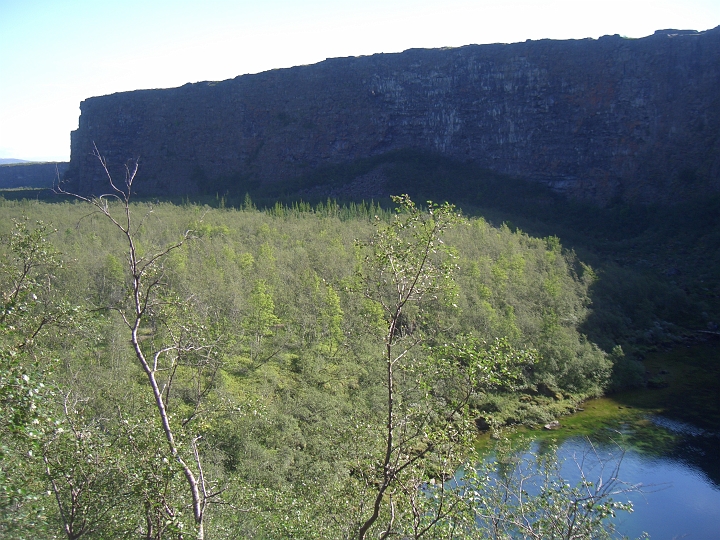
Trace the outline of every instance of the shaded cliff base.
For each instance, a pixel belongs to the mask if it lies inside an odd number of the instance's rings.
[[[307,208],[332,200],[344,204],[372,201],[390,207],[389,195],[407,193],[416,201],[451,201],[468,215],[481,216],[495,225],[518,229],[537,237],[557,236],[566,248],[574,249],[583,261],[593,267],[599,278],[593,288],[593,310],[582,330],[588,337],[609,352],[615,343],[623,343],[629,358],[642,356],[647,352],[692,342],[702,337],[698,332],[720,326],[720,195],[693,195],[694,178],[668,178],[667,183],[685,182],[684,193],[672,203],[640,204],[625,201],[620,195],[601,208],[591,201],[568,197],[547,185],[502,175],[445,157],[416,151],[405,150],[318,169],[294,181],[280,185],[262,186],[248,178],[234,177],[206,182],[206,194],[174,201],[208,204],[212,206],[243,207],[249,201],[258,208],[272,208],[279,204],[292,208]]]
[[[40,163],[30,162],[19,162],[8,164],[0,164],[0,189],[33,188],[50,188],[56,180],[64,175],[68,168],[69,162],[44,162]]]
[[[604,186],[602,198],[584,180],[528,179],[515,177],[485,169],[470,161],[460,161],[438,153],[408,148],[347,162],[314,168],[296,178],[273,183],[263,183],[251,174],[214,177],[206,173],[202,166],[195,167],[191,176],[197,195],[225,197],[225,201],[242,201],[246,193],[259,204],[271,206],[277,201],[285,203],[301,200],[312,203],[330,198],[342,202],[365,200],[388,201],[391,194],[408,193],[416,199],[449,200],[455,203],[477,207],[494,207],[511,199],[515,212],[520,201],[525,201],[524,207],[535,210],[538,205],[546,207],[566,203],[568,198],[593,206],[612,207],[622,204],[647,203],[637,185],[627,186],[619,180],[612,182],[612,187]],[[655,204],[671,205],[693,201],[713,193],[720,194],[719,187],[696,169],[686,168],[672,173],[659,173],[653,178],[651,191],[666,194],[654,199]]]
[[[249,203],[258,208],[286,207],[311,211],[313,205],[333,200],[342,205],[373,201],[387,207],[391,204],[389,195],[407,193],[416,201],[449,201],[460,207],[466,215],[481,216],[495,225],[523,231],[534,237],[558,236],[564,247],[574,249],[582,260],[594,269],[599,278],[593,288],[593,311],[582,330],[592,340],[609,352],[616,343],[622,343],[629,357],[639,357],[649,351],[690,342],[699,337],[698,332],[710,330],[720,325],[720,196],[692,196],[690,191],[673,204],[641,205],[624,201],[619,197],[602,208],[591,202],[568,197],[540,183],[505,176],[442,156],[405,150],[314,170],[289,184],[262,186],[248,178],[205,179],[205,194],[169,199],[177,204],[198,204],[241,208]],[[6,199],[27,198],[54,199],[49,189],[30,192],[3,192]],[[137,181],[143,180],[141,167]]]

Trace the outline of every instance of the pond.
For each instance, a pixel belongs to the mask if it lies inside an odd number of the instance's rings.
[[[634,539],[647,532],[652,539],[719,539],[720,533],[720,348],[716,342],[654,355],[644,362],[649,376],[656,384],[654,389],[625,393],[586,402],[581,412],[562,419],[558,430],[519,430],[509,435],[509,439],[524,449],[516,456],[526,460],[548,453],[555,454],[563,464],[560,473],[563,478],[573,483],[581,479],[576,462],[584,458],[583,468],[590,479],[598,475],[599,462],[620,463],[619,478],[629,485],[642,485],[638,489],[616,496],[614,500],[631,500],[634,507],[633,513],[619,512],[615,522],[619,533]],[[485,451],[489,451],[491,441],[485,441]]]

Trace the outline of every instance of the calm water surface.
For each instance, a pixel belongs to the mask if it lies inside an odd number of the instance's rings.
[[[691,455],[686,459],[679,455],[669,456],[657,456],[631,448],[623,455],[619,477],[629,484],[642,484],[641,492],[626,494],[625,499],[633,502],[634,512],[630,514],[623,512],[618,514],[617,524],[619,532],[631,538],[639,537],[644,531],[654,539],[678,539],[715,540],[720,539],[720,487],[696,464],[691,461],[697,457]],[[565,460],[562,473],[565,478],[576,480],[578,476],[573,457],[581,455],[587,450],[587,440],[583,438],[570,438],[561,443],[558,449],[558,456]],[[713,445],[716,449],[715,459],[720,459],[720,438],[714,437]],[[612,447],[604,447],[600,450],[615,452],[616,456],[620,452]],[[700,450],[701,445],[696,445],[695,451]]]
[[[561,427],[558,431],[530,430],[515,435],[531,441],[524,452],[526,458],[557,449],[557,454],[563,463],[561,474],[567,480],[576,481],[580,478],[575,458],[588,455],[589,440],[603,458],[622,457],[619,478],[629,484],[642,484],[641,491],[624,495],[634,506],[634,513],[620,512],[616,521],[618,532],[635,539],[645,532],[653,539],[720,540],[720,347],[717,342],[656,355],[644,362],[650,376],[658,378],[663,382],[660,389],[635,392],[586,402],[583,412],[561,419]],[[590,479],[598,471],[597,460],[586,460]]]

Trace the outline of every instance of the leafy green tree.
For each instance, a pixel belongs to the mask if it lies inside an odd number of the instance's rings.
[[[343,322],[344,318],[344,314],[340,302],[340,297],[330,283],[325,285],[325,293],[322,299],[321,308],[318,319],[318,325],[320,329],[321,343],[330,355],[335,353],[344,340]]]
[[[42,456],[48,481],[58,509],[58,521],[68,540],[84,538],[122,537],[131,532],[136,525],[132,510],[128,511],[128,499],[132,494],[131,476],[127,474],[126,455],[119,446],[116,436],[107,430],[107,419],[103,422],[97,418],[91,419],[84,417],[83,402],[68,392],[63,398],[63,414],[43,439]]]
[[[274,355],[277,351],[269,352],[265,358],[262,351],[265,339],[274,335],[281,321],[275,314],[275,305],[267,283],[262,279],[256,281],[248,300],[248,309],[241,325],[249,346],[251,363],[255,367],[263,363]]]
[[[388,226],[381,226],[366,246],[368,252],[361,271],[362,290],[366,298],[382,307],[387,325],[382,336],[384,373],[381,383],[385,393],[381,403],[385,418],[383,430],[376,432],[377,447],[368,465],[360,466],[358,473],[369,501],[362,500],[356,537],[362,539],[370,535],[386,538],[393,535],[416,538],[424,536],[454,513],[461,501],[453,489],[447,489],[444,480],[452,476],[463,461],[472,445],[474,429],[470,402],[476,392],[496,379],[494,371],[506,363],[505,355],[482,353],[469,343],[463,348],[439,348],[434,352],[429,347],[440,334],[437,306],[454,301],[452,277],[454,253],[443,240],[445,230],[460,221],[452,206],[429,204],[427,212],[417,208],[407,196],[394,198],[399,207],[397,215]]]
[[[44,530],[46,515],[42,496],[43,488],[39,456],[40,441],[49,424],[49,406],[50,392],[45,384],[48,366],[34,348],[35,341],[48,326],[66,317],[70,310],[65,306],[54,306],[51,297],[53,274],[60,265],[54,250],[48,241],[50,230],[41,221],[30,227],[27,217],[16,221],[8,238],[3,239],[0,261],[0,290],[2,297],[0,320],[0,530],[4,538],[32,536]]]

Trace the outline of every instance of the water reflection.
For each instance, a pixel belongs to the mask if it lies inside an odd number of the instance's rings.
[[[641,496],[630,496],[635,508],[633,514],[623,516],[618,523],[619,531],[633,538],[644,532],[649,533],[651,538],[685,538],[714,540],[720,537],[720,491],[701,470],[671,457],[663,458],[656,458],[630,450],[626,455],[622,465],[621,477],[630,482],[641,482],[648,486],[647,492]],[[653,489],[654,486],[665,489]]]
[[[475,486],[480,495],[476,500],[476,523],[482,533],[491,538],[613,538],[618,536],[615,521],[605,518],[627,511],[628,493],[637,493],[638,487],[623,481],[618,475],[624,452],[619,445],[595,444],[588,438],[566,439],[560,447],[546,440],[540,440],[529,443],[525,440],[514,440],[508,448],[506,440],[478,469],[482,472]],[[518,441],[524,448],[518,449]]]
[[[618,423],[611,429],[605,426],[585,437],[570,436],[559,433],[552,439],[541,436],[529,443],[511,459],[506,458],[496,472],[506,478],[518,464],[531,462],[539,457],[557,457],[560,463],[559,476],[573,484],[580,481],[579,462],[587,478],[593,479],[605,473],[598,470],[614,460],[622,460],[618,477],[628,486],[643,486],[639,489],[615,496],[615,500],[632,501],[634,513],[619,512],[615,522],[618,534],[636,538],[647,532],[651,538],[668,539],[683,538],[703,540],[720,539],[720,438],[717,433],[660,416],[644,415]]]
[[[652,416],[652,423],[678,436],[676,445],[665,455],[670,458],[687,466],[693,473],[701,476],[716,489],[720,489],[720,434],[691,425],[686,423],[668,419],[661,416]],[[720,523],[718,523],[718,536],[720,538]]]

